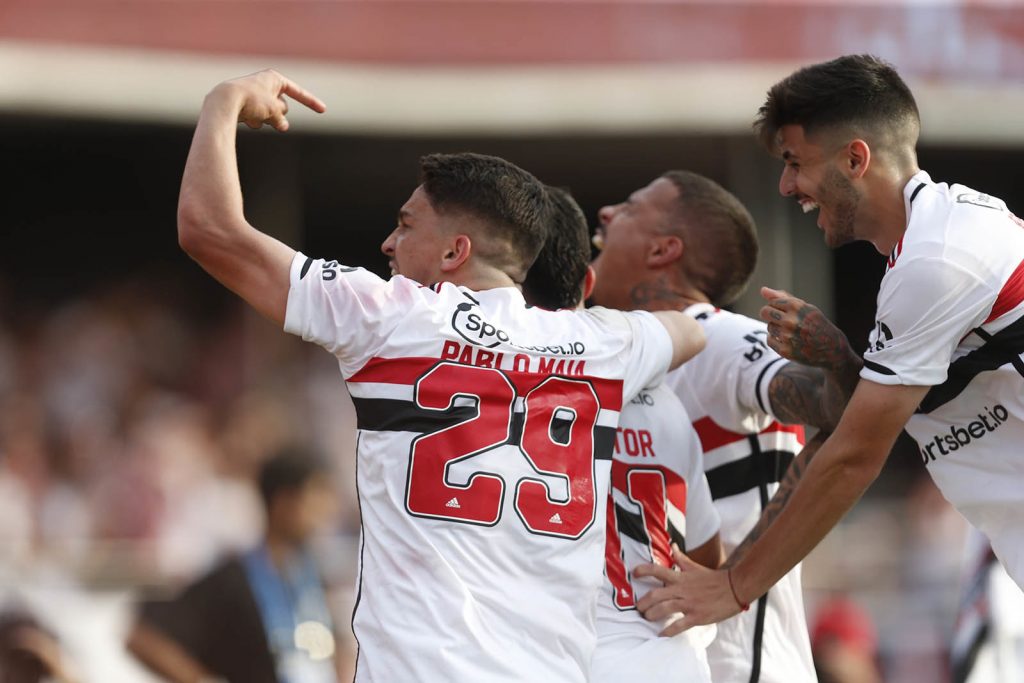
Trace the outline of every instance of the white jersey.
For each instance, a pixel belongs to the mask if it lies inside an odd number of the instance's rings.
[[[636,600],[662,583],[654,578],[638,579],[631,574],[639,564],[654,562],[672,567],[671,544],[675,543],[684,551],[702,546],[718,532],[719,521],[702,468],[700,443],[680,402],[669,388],[662,385],[643,391],[623,407],[613,450],[611,494],[608,498],[605,583],[598,604],[598,643],[591,674],[591,683],[620,683],[627,680],[680,680],[692,683],[711,682],[705,651],[715,632],[714,626],[696,627],[669,639],[658,635],[668,622],[649,622],[636,609]]]
[[[765,323],[700,303],[685,310],[701,323],[708,339],[703,352],[668,375],[666,382],[682,400],[701,442],[704,468],[714,502],[721,518],[721,539],[728,555],[742,541],[757,522],[794,456],[803,448],[803,427],[780,424],[772,413],[767,391],[773,377],[787,362],[765,344],[767,332]],[[748,610],[718,624],[718,634],[707,652],[715,683],[811,683],[817,680],[813,667],[800,578],[799,564]]]
[[[475,292],[449,284],[423,287],[399,275],[386,282],[366,271],[298,255],[292,265],[285,329],[321,345],[336,356],[356,408],[358,424],[357,480],[362,518],[359,588],[352,624],[359,645],[356,680],[385,682],[586,681],[594,645],[596,600],[602,579],[605,513],[612,447],[622,399],[659,380],[672,358],[670,337],[653,316],[602,310],[552,312],[526,306],[518,289],[509,287]]]
[[[903,190],[908,218],[907,230],[892,254],[879,290],[876,324],[870,336],[862,377],[878,383],[933,386],[905,428],[919,445],[921,457],[944,496],[976,527],[990,539],[994,552],[1018,585],[1024,586],[1024,344],[1024,224],[999,200],[962,186],[933,183],[927,174],[919,171]]]

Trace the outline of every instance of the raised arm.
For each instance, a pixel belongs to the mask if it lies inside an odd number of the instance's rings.
[[[761,293],[767,302],[759,314],[768,324],[768,345],[782,356],[792,361],[776,373],[768,387],[772,411],[782,422],[806,424],[827,432],[834,430],[857,384],[863,362],[850,346],[846,336],[815,307],[783,291],[763,287]]]
[[[289,268],[295,252],[292,248],[254,228],[245,220],[235,147],[238,123],[243,122],[253,129],[267,124],[282,132],[287,130],[288,97],[318,112],[324,112],[325,106],[319,99],[275,71],[267,70],[219,84],[206,96],[184,171],[178,206],[178,236],[181,247],[217,280],[239,295],[265,316],[283,326],[289,286]]]
[[[673,354],[670,369],[674,369],[704,349],[706,342],[706,337],[699,323],[690,316],[676,311],[658,311],[653,314],[667,330],[671,338],[673,346]]]

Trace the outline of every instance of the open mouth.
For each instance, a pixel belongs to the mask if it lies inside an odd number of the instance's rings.
[[[819,208],[819,205],[814,201],[810,199],[800,199],[799,203],[804,214],[806,214]]]

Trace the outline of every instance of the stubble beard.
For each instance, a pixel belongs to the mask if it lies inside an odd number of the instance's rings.
[[[837,169],[830,167],[823,177],[819,194],[819,200],[825,200],[821,203],[831,207],[830,212],[833,224],[825,231],[825,239],[828,246],[833,249],[856,240],[854,227],[856,215],[860,200],[860,196],[848,179]]]

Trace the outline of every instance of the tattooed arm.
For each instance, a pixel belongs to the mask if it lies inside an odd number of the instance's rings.
[[[802,450],[787,468],[786,473],[775,494],[764,509],[758,522],[751,530],[744,539],[732,552],[722,567],[730,568],[740,561],[746,552],[761,536],[779,514],[788,501],[807,468],[818,451],[830,434],[820,431],[815,437],[808,441]]]
[[[768,345],[782,356],[794,362],[788,364],[775,375],[768,388],[772,411],[782,422],[806,424],[828,432],[834,429],[858,382],[862,361],[852,350],[845,335],[815,307],[787,293],[765,287],[761,293],[769,303],[761,309],[761,316],[768,324]]]

